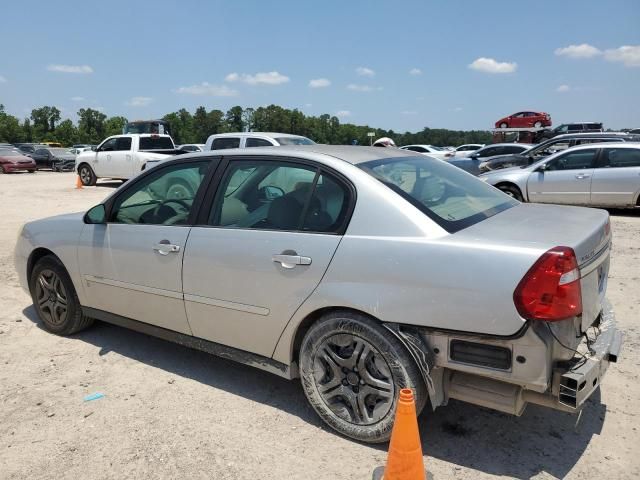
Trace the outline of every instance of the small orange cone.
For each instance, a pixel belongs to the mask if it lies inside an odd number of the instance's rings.
[[[399,396],[386,465],[383,476],[383,480],[425,480],[425,471],[415,405],[412,389],[402,389]]]
[[[78,174],[76,182],[76,189],[82,189],[83,187],[83,185],[80,177]]]

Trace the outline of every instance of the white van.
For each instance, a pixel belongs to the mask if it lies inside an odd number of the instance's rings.
[[[232,133],[216,134],[209,136],[206,142],[205,150],[214,150],[271,146],[294,145],[312,145],[316,143],[306,137],[302,136],[282,133],[262,132],[239,132],[237,133]]]

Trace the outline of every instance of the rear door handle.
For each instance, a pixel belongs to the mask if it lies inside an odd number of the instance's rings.
[[[153,250],[161,255],[165,256],[171,253],[177,253],[181,250],[179,245],[172,244],[167,240],[162,240],[157,244],[153,246]]]
[[[577,179],[581,179],[590,178],[591,175],[587,174],[579,174],[575,175],[576,180]]]
[[[293,269],[297,265],[311,265],[312,261],[310,257],[301,256],[294,253],[295,254],[274,254],[272,257],[273,262],[280,263],[283,268],[289,269]]]

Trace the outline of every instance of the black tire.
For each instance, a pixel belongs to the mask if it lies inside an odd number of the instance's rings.
[[[32,174],[36,172],[36,170],[32,169],[33,170],[28,170],[28,173]]]
[[[500,125],[500,128],[505,129],[503,128],[508,128],[508,124],[506,122],[502,122]]]
[[[350,312],[333,312],[324,316],[309,329],[302,342],[299,358],[301,382],[308,401],[321,418],[331,427],[345,436],[368,443],[386,442],[390,437],[393,425],[398,395],[402,388],[413,389],[416,402],[416,410],[419,415],[427,400],[427,390],[417,365],[398,339],[377,322],[362,314]],[[349,360],[354,362],[353,369],[347,367]]]
[[[2,167],[0,169],[0,173],[3,174],[8,174],[8,172],[4,169],[6,168]]]
[[[521,202],[525,201],[524,200],[524,199],[521,192],[519,188],[514,185],[510,185],[504,184],[506,185],[498,185],[497,188],[498,188],[505,193],[515,199]]]
[[[47,255],[38,260],[32,271],[29,281],[30,289],[34,306],[39,318],[47,331],[60,335],[70,335],[89,327],[93,323],[93,319],[83,315],[77,294],[69,275],[60,261],[52,255]]]
[[[78,174],[80,177],[83,186],[96,186],[97,178],[94,172],[90,166],[86,164],[81,164],[78,170]]]

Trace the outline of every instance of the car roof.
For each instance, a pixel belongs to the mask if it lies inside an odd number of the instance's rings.
[[[562,134],[551,138],[550,140],[562,139],[583,138],[598,138],[605,137],[630,136],[635,135],[627,132],[594,132],[586,133],[582,133]]]
[[[607,147],[615,147],[616,149],[623,148],[640,149],[640,142],[599,142],[595,143],[574,146],[560,151],[563,152],[579,150]]]
[[[376,160],[405,157],[414,158],[421,155],[413,152],[391,147],[375,147],[344,145],[329,145],[316,144],[312,145],[297,145],[262,147],[254,147],[246,149],[233,149],[196,152],[180,157],[184,158],[210,157],[212,153],[225,156],[260,156],[283,157],[294,157],[299,156],[303,158],[321,160],[321,156],[329,156],[354,165]]]
[[[533,144],[525,143],[509,142],[505,142],[507,143],[499,143],[487,144],[482,148],[485,148],[497,146],[521,146],[525,148],[533,146]]]
[[[272,138],[307,138],[300,135],[288,134],[289,133],[266,132],[230,132],[226,133],[214,134],[209,137],[219,138],[226,137],[249,136],[262,136]]]

